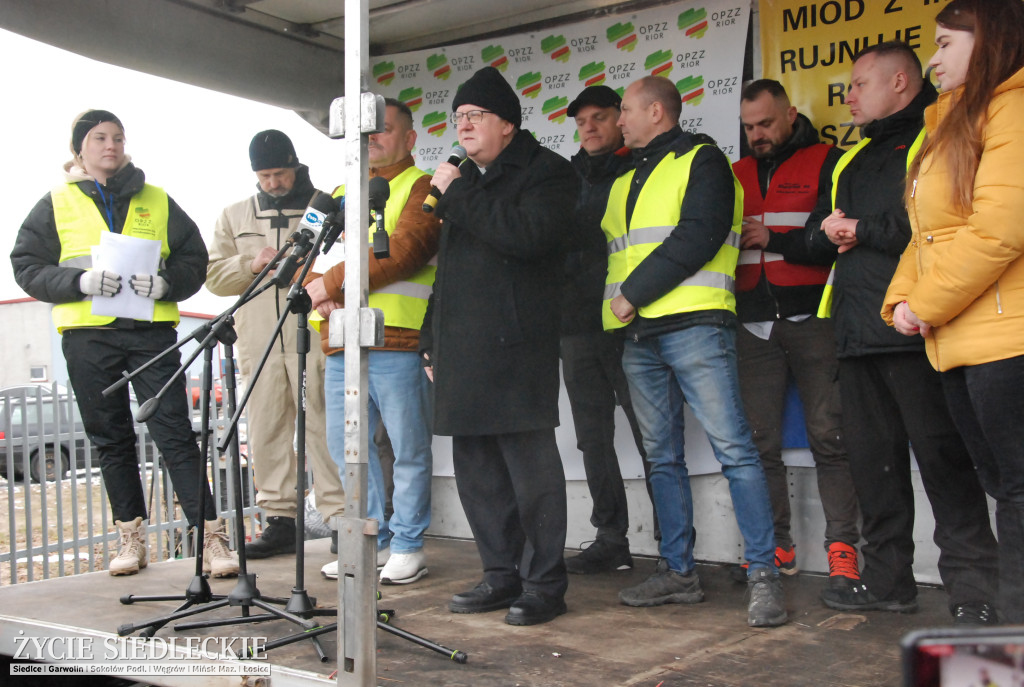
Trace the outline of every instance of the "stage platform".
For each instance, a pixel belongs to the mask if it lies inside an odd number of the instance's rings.
[[[382,586],[381,608],[396,609],[393,625],[469,655],[464,665],[378,629],[377,684],[460,687],[642,686],[649,687],[784,685],[789,686],[900,686],[899,639],[912,629],[950,625],[946,595],[936,587],[920,587],[920,612],[910,615],[883,613],[840,613],[826,608],[817,597],[826,579],[809,573],[784,578],[790,622],[781,628],[755,629],[746,626],[746,587],[731,580],[725,565],[705,564],[698,566],[706,597],[705,603],[637,609],[618,604],[617,590],[643,580],[655,567],[655,559],[636,557],[633,571],[590,576],[570,576],[567,614],[541,626],[513,627],[503,623],[504,611],[473,615],[450,614],[447,607],[452,594],[472,587],[480,580],[480,564],[473,541],[431,538],[426,542],[429,576],[409,586]],[[153,564],[136,576],[116,578],[101,572],[0,588],[0,652],[10,654],[14,635],[71,632],[84,636],[109,637],[122,625],[169,613],[177,604],[168,602],[121,605],[122,595],[180,594],[193,575],[192,559]],[[271,650],[267,655],[272,667],[267,687],[334,684],[335,634],[321,637],[329,662],[322,663],[308,640]],[[284,556],[249,563],[263,597],[289,597],[294,583],[294,558]],[[331,558],[328,539],[306,545],[306,589],[322,608],[335,606],[336,584],[321,577],[318,569]],[[276,621],[179,632],[165,626],[156,636],[246,636],[278,639],[299,630],[288,621]],[[145,678],[146,683],[173,685],[242,685],[240,678],[225,681]],[[238,608],[223,608],[196,616],[196,620],[239,616]],[[236,584],[234,579],[210,580],[213,594],[228,594]],[[19,685],[18,678],[3,674],[0,684]]]

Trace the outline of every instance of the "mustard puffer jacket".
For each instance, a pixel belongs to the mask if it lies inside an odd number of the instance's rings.
[[[891,326],[894,307],[903,300],[918,317],[935,327],[926,339],[926,350],[932,366],[941,371],[1024,355],[1024,159],[1024,68],[996,88],[989,106],[982,153],[974,184],[973,207],[967,215],[956,210],[952,201],[949,172],[943,159],[930,155],[923,162],[908,208],[913,235],[888,289],[881,314]],[[942,94],[926,112],[926,128],[931,133],[955,102],[958,90]]]

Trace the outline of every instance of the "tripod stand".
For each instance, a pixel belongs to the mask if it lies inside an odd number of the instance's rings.
[[[241,606],[241,617],[188,624],[187,627],[207,627],[275,619],[286,619],[308,630],[317,627],[318,623],[307,618],[315,612],[312,601],[298,582],[290,600],[263,597],[255,585],[255,576],[247,571],[244,546],[239,547],[239,578],[235,589],[227,596],[211,594],[206,577],[202,573],[202,528],[199,528],[196,571],[183,596],[141,596],[127,595],[121,598],[123,605],[144,601],[184,600],[184,604],[170,614],[141,622],[124,624],[118,628],[118,634],[124,636],[143,628],[142,636],[149,637],[169,622],[226,606]],[[219,450],[228,449],[230,470],[234,476],[236,541],[244,542],[243,502],[241,490],[239,449],[236,428],[243,404],[236,409],[233,354],[232,346],[237,337],[231,325],[231,313],[267,289],[278,285],[272,282],[256,288],[288,248],[286,244],[249,286],[234,305],[209,324],[201,327],[188,338],[195,338],[198,331],[207,331],[200,346],[204,353],[202,430],[202,457],[199,477],[205,485],[209,451],[209,404],[212,387],[212,349],[218,341],[225,344],[227,363],[227,378],[224,384],[227,396],[227,410],[234,419]],[[159,395],[140,407],[139,416],[151,417],[159,401],[159,396],[169,387],[169,381]],[[264,361],[287,316],[287,311],[282,317],[264,356]],[[265,614],[250,616],[249,611],[252,606],[265,610]],[[186,369],[198,354],[198,349],[179,371]],[[313,639],[314,645],[322,657],[323,651],[317,640]],[[125,378],[111,388],[121,385],[133,376],[126,373]],[[298,465],[303,465],[304,453],[299,456]],[[307,238],[303,255],[308,253],[309,246]],[[293,236],[293,242],[301,238],[297,232]],[[283,610],[271,604],[284,604]],[[174,629],[187,629],[184,625]]]

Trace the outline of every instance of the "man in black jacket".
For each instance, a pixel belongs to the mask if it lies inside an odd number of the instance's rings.
[[[576,216],[580,245],[566,257],[566,280],[563,286],[560,347],[564,381],[593,506],[590,522],[597,530],[595,541],[578,555],[565,559],[569,573],[588,574],[633,568],[627,535],[629,525],[626,495],[615,447],[615,404],[622,405],[647,475],[646,454],[621,364],[622,338],[603,331],[601,309],[607,265],[607,245],[600,227],[611,185],[633,163],[617,124],[621,96],[606,85],[587,86],[568,107],[567,114],[575,120],[582,149],[570,160],[582,181]]]
[[[765,471],[772,502],[776,543],[776,564],[784,575],[799,572],[792,534],[787,469],[782,459],[783,419],[788,381],[793,378],[800,393],[809,446],[815,463],[818,488],[826,522],[824,542],[829,564],[830,584],[848,585],[859,579],[856,546],[859,540],[857,503],[842,436],[833,321],[815,317],[832,258],[815,260],[808,250],[806,222],[820,197],[830,198],[832,170],[843,151],[821,143],[811,122],[794,108],[780,83],[766,79],[749,83],[741,93],[740,116],[752,154],[734,164],[734,171],[744,190],[744,216],[736,286],[737,315],[741,324],[736,338],[743,403]]]
[[[905,337],[886,325],[879,315],[886,290],[911,233],[903,198],[907,165],[922,134],[924,108],[937,98],[934,87],[922,78],[920,61],[906,43],[886,42],[863,50],[855,59],[846,103],[864,138],[837,162],[832,198],[820,201],[809,221],[812,247],[836,252],[833,303],[844,432],[852,474],[863,517],[863,535],[861,583],[848,588],[826,588],[821,595],[832,609],[910,612],[917,608],[913,570],[915,509],[908,440],[912,446],[935,520],[935,541],[940,550],[938,570],[950,597],[950,608],[956,623],[994,623],[997,558],[985,497],[967,451],[950,418],[939,378],[926,358],[921,337]]]
[[[514,91],[495,68],[485,67],[464,83],[454,98],[452,120],[472,165],[440,164],[431,183],[443,193],[435,212],[443,221],[434,289],[420,334],[420,351],[434,387],[434,433],[453,436],[453,460],[457,487],[483,563],[484,579],[475,589],[454,596],[449,607],[455,613],[476,613],[510,607],[505,619],[511,625],[530,625],[549,621],[566,611],[564,596],[568,584],[563,555],[567,520],[564,474],[553,431],[558,422],[559,285],[567,244],[571,241],[578,182],[569,161],[539,145],[531,133],[521,130],[521,107]]]

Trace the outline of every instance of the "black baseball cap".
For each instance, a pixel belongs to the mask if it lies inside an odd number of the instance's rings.
[[[574,118],[581,107],[592,105],[603,108],[606,107],[614,107],[619,108],[621,103],[621,98],[617,92],[609,87],[604,85],[594,85],[586,88],[570,103],[567,109],[567,115]]]

